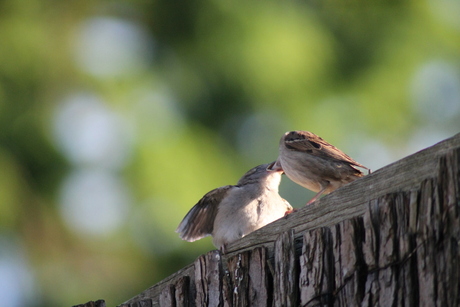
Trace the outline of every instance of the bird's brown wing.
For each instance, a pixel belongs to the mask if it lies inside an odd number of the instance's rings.
[[[180,236],[183,239],[190,242],[197,240],[212,234],[214,221],[217,213],[219,204],[233,186],[232,185],[228,185],[213,190],[204,195],[200,200],[187,214],[179,225],[176,231]]]
[[[293,149],[307,153],[311,155],[316,156],[327,159],[333,159],[366,169],[368,168],[357,162],[353,159],[344,153],[339,149],[326,141],[320,137],[310,132],[304,131],[293,131],[288,134],[285,139],[285,144],[288,149]]]

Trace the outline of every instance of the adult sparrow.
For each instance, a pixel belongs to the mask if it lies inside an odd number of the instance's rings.
[[[182,239],[192,242],[212,234],[214,245],[224,251],[227,244],[241,238],[254,231],[282,217],[288,212],[292,211],[292,206],[277,193],[281,179],[282,170],[274,171],[267,170],[268,164],[263,164],[251,169],[240,179],[236,185],[229,185],[214,189],[206,194],[198,202],[186,215],[176,230]]]
[[[277,160],[269,166],[269,170],[279,171],[283,170],[288,178],[302,186],[317,193],[306,205],[313,203],[317,198],[323,194],[327,194],[342,186],[359,178],[365,175],[356,167],[358,167],[370,170],[357,162],[337,148],[313,133],[306,131],[291,131],[285,133],[280,140],[279,147],[279,155]]]

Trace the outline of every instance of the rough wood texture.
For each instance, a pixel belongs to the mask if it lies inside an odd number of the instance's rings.
[[[335,286],[334,273],[334,266],[332,250],[332,236],[330,228],[323,227],[310,231],[304,233],[302,252],[300,256],[300,273],[299,280],[300,302],[300,306],[318,306],[331,304],[333,300],[333,291]]]
[[[249,269],[249,251],[242,253],[238,254],[228,259],[227,265],[227,269],[229,273],[230,279],[230,283],[232,286],[232,292],[233,296],[231,301],[233,306],[248,306],[248,301]]]
[[[175,298],[176,306],[179,307],[189,307],[190,305],[190,294],[189,289],[190,279],[188,276],[184,276],[180,278],[179,279],[175,285]]]
[[[90,301],[84,304],[75,305],[72,307],[105,307],[106,305],[104,300],[99,300],[95,301]]]
[[[271,303],[271,293],[272,289],[269,287],[271,283],[267,264],[268,258],[267,260],[266,248],[257,248],[251,251],[249,263],[249,306],[269,306]]]
[[[195,275],[196,295],[195,302],[196,306],[220,306],[223,300],[222,291],[222,265],[220,252],[216,250],[217,251],[212,251],[198,258],[195,263]]]
[[[316,202],[251,234],[244,238],[227,246],[228,254],[222,255],[217,251],[213,251],[197,259],[195,263],[174,274],[128,301],[123,306],[133,307],[135,303],[147,299],[152,299],[152,306],[188,306],[328,306],[460,306],[460,134],[454,137],[383,168],[328,195]]]
[[[294,232],[291,230],[281,234],[275,242],[275,264],[274,287],[274,306],[297,306],[297,290],[298,285],[297,266],[298,266],[295,248]]]
[[[159,298],[160,304],[160,306],[165,307],[172,307],[176,306],[175,297],[175,286],[171,284],[164,287],[164,288],[160,295],[160,300]]]
[[[142,300],[141,300],[134,302],[130,304],[123,304],[118,307],[152,307],[153,303],[151,299],[144,299]],[[160,300],[162,299],[160,296]]]

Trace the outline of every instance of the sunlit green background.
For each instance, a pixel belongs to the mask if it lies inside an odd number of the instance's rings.
[[[207,192],[222,185],[234,184],[243,173],[255,165],[273,161],[277,155],[278,139],[287,130],[309,130],[325,138],[360,162],[374,170],[460,132],[460,2],[455,0],[385,1],[354,0],[256,1],[203,0],[199,1],[72,1],[2,0],[0,4],[0,297],[4,306],[66,306],[102,298],[111,306],[119,304],[195,260],[199,255],[214,248],[208,238],[192,243],[182,242],[174,231],[183,216]],[[280,193],[295,207],[301,206],[313,195],[284,178]]]

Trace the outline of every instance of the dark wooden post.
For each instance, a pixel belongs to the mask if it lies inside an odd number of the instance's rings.
[[[390,165],[345,186],[314,203],[253,233],[242,239],[227,246],[228,254],[222,255],[217,251],[213,251],[197,259],[197,261],[121,305],[133,307],[141,301],[149,300],[153,306],[379,306],[460,306],[460,134]]]

